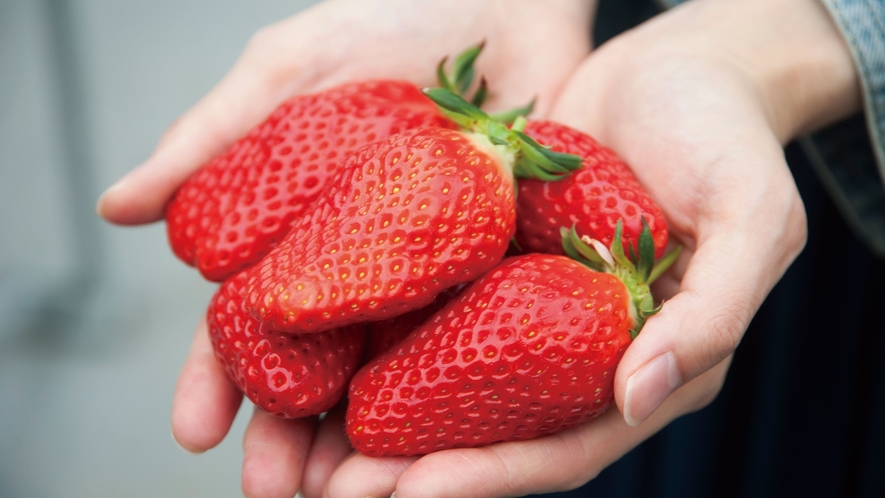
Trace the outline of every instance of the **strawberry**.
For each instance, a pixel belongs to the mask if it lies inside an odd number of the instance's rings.
[[[613,377],[619,360],[649,315],[655,311],[648,285],[676,256],[667,256],[652,274],[653,244],[647,227],[640,240],[641,262],[634,266],[622,252],[621,229],[618,224],[611,254],[602,257],[570,232],[566,238],[571,254],[593,258],[582,263],[561,255],[532,254],[510,258],[469,286],[451,302],[390,351],[361,368],[350,384],[346,430],[354,449],[371,456],[419,455],[443,449],[484,446],[495,442],[535,438],[581,424],[603,413],[613,402]],[[591,244],[608,253],[598,241]],[[584,265],[606,270],[600,273]]]
[[[294,220],[303,215],[334,174],[341,160],[364,145],[412,128],[431,126],[455,127],[413,83],[394,80],[379,80],[348,83],[317,94],[296,96],[281,105],[264,121],[218,156],[202,167],[182,185],[167,207],[166,214],[168,238],[174,253],[183,261],[198,268],[205,278],[218,282],[257,262],[288,233]],[[445,74],[442,61],[437,71],[442,85],[466,91],[473,77],[473,63],[483,48],[481,44],[467,50],[456,59],[452,76]],[[479,103],[485,96],[484,81],[473,100]]]
[[[529,121],[525,131],[539,142],[557,151],[577,155],[584,159],[582,168],[557,183],[528,180],[520,182],[517,209],[517,225],[516,242],[522,251],[563,254],[559,228],[575,226],[578,232],[600,240],[607,245],[611,244],[617,222],[623,219],[625,251],[630,255],[630,248],[634,248],[642,228],[642,217],[650,226],[657,258],[663,254],[668,238],[668,230],[663,213],[635,177],[629,166],[611,150],[599,144],[589,135],[564,125],[548,121]]]
[[[515,230],[515,192],[513,176],[553,177],[579,165],[578,158],[544,150],[521,132],[508,129],[448,90],[427,90],[451,117],[472,131],[458,131],[442,128],[416,128],[369,145],[347,158],[314,205],[312,214],[301,219],[299,225],[257,265],[247,270],[247,306],[267,327],[293,333],[322,331],[352,323],[386,319],[426,305],[442,290],[475,279],[499,263]]]
[[[368,323],[366,327],[366,346],[364,352],[364,357],[367,361],[373,359],[389,350],[444,306],[462,290],[463,285],[457,285],[438,294],[432,302],[426,306],[386,320]]]
[[[210,336],[216,357],[229,377],[256,406],[279,417],[294,418],[319,414],[329,409],[343,396],[347,385],[358,366],[362,351],[364,338],[364,327],[356,325],[321,333],[306,335],[284,334],[267,328],[247,313],[244,306],[244,277],[241,273],[226,281],[219,289],[211,302],[207,315]]]
[[[346,84],[315,95],[296,96],[280,106],[265,120],[222,154],[205,165],[184,183],[169,204],[166,213],[169,242],[176,255],[188,264],[195,265],[207,280],[219,281],[257,262],[290,230],[292,221],[303,214],[334,173],[340,160],[363,145],[410,128],[432,125],[449,126],[432,103],[411,83],[399,81],[365,81]]]

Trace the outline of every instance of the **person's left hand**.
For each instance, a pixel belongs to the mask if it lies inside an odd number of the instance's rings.
[[[104,219],[117,224],[134,225],[162,220],[166,205],[181,183],[201,165],[224,150],[292,95],[318,91],[347,81],[382,77],[404,79],[418,85],[433,85],[437,60],[447,53],[452,55],[484,39],[488,41],[475,70],[490,80],[488,106],[493,111],[525,104],[535,95],[538,109],[548,109],[571,73],[590,50],[588,31],[595,0],[438,0],[418,2],[411,0],[329,0],[263,29],[254,36],[231,71],[210,93],[169,127],[151,157],[108,190],[98,202],[97,210]],[[319,496],[333,469],[352,450],[336,436],[342,429],[326,421],[315,433],[315,419],[282,420],[256,409],[244,435],[243,490],[247,496],[291,496],[300,488],[307,497]],[[206,330],[205,320],[201,320],[177,385],[172,408],[172,436],[186,451],[205,452],[227,436],[243,396],[228,379],[215,359]]]

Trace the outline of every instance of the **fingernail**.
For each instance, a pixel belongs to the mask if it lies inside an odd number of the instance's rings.
[[[390,498],[396,498],[396,494],[394,491],[390,496]]]
[[[651,415],[681,383],[681,376],[677,368],[675,356],[672,352],[666,352],[654,358],[633,374],[627,381],[624,409],[624,418],[628,425],[636,427]]]
[[[170,434],[173,440],[178,447],[183,451],[187,453],[192,455],[196,455],[200,453],[199,452],[191,451],[184,447],[179,443],[175,437],[174,432],[170,432]]]

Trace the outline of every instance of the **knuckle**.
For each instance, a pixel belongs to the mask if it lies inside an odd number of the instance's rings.
[[[723,388],[731,357],[729,357],[718,365],[694,381],[702,384],[700,388],[688,405],[687,413],[698,411],[710,405],[718,396]]]
[[[700,392],[698,396],[690,406],[688,411],[689,413],[698,411],[708,406],[717,398],[721,391],[724,383],[724,378],[722,382],[711,383],[702,390]]]
[[[755,226],[757,231],[764,231],[771,246],[786,248],[786,254],[793,259],[804,247],[808,235],[806,211],[792,176],[785,174],[773,183],[764,194],[765,201],[764,206],[769,222]],[[771,230],[774,226],[777,230]]]
[[[753,315],[753,310],[741,299],[726,300],[718,314],[713,317],[709,324],[709,337],[706,343],[704,362],[708,366],[716,365],[735,351],[740,342],[747,327]]]

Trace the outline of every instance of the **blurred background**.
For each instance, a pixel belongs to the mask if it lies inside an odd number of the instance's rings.
[[[195,325],[215,287],[175,259],[167,245],[164,225],[124,229],[103,224],[94,213],[95,201],[103,189],[147,157],[165,128],[212,87],[232,65],[254,30],[305,8],[314,1],[268,0],[257,2],[214,0],[123,2],[108,0],[0,0],[0,425],[0,497],[115,497],[240,496],[241,437],[251,406],[246,402],[228,439],[210,453],[193,457],[178,448],[170,436],[169,416],[176,377],[189,347]]]

